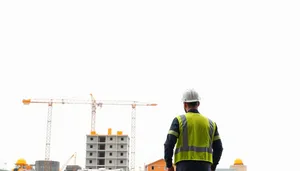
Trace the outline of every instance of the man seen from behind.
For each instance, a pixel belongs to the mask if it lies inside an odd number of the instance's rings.
[[[198,108],[200,104],[200,98],[197,92],[193,89],[188,89],[183,95],[182,99],[184,107],[186,114],[178,116],[173,119],[171,126],[168,133],[167,138],[164,145],[164,157],[168,171],[174,171],[172,159],[174,154],[174,163],[176,166],[176,171],[215,171],[216,168],[222,156],[223,148],[216,123],[199,113]],[[175,153],[173,151],[176,144]]]

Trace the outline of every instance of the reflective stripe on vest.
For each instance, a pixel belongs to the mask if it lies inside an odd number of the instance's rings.
[[[179,153],[180,152],[194,151],[197,152],[205,152],[212,153],[212,144],[214,128],[214,123],[209,119],[208,118],[210,127],[209,131],[210,139],[210,146],[209,148],[205,147],[201,147],[189,146],[188,143],[188,130],[186,117],[185,115],[181,115],[180,117],[182,122],[182,134],[183,142],[182,147],[178,148],[175,149],[175,154]]]

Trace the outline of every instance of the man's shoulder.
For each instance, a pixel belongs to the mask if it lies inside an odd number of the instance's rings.
[[[201,115],[206,118],[210,121],[216,124],[215,120],[214,122],[214,119],[211,118],[202,114]]]
[[[217,127],[217,125],[216,121],[212,120],[214,119],[208,118],[213,124]]]
[[[183,117],[187,117],[186,116],[185,112],[184,114],[178,114],[173,118],[177,120]]]
[[[177,116],[173,117],[172,123],[178,123],[179,121],[179,119],[181,115],[175,115]]]

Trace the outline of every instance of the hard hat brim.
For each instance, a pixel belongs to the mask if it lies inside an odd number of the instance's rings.
[[[199,102],[201,100],[199,99],[197,100],[184,100],[182,101],[188,103],[193,102]]]

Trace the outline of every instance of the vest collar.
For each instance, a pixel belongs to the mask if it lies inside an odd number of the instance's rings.
[[[200,112],[196,109],[190,109],[190,111],[189,109],[187,113],[191,112],[192,113],[198,113]]]

